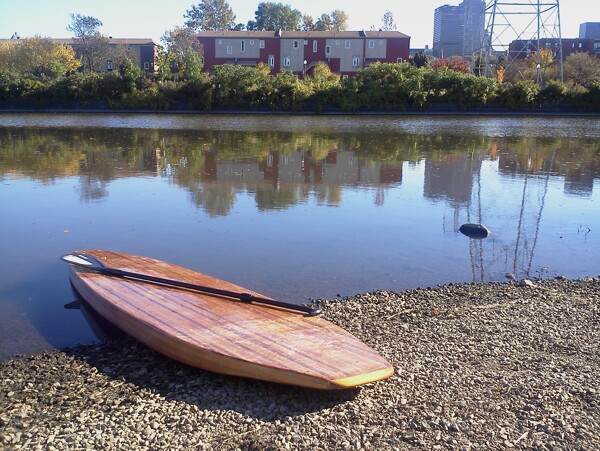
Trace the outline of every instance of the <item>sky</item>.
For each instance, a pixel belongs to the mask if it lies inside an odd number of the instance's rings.
[[[101,33],[116,38],[153,38],[158,44],[165,31],[184,24],[183,14],[198,2],[189,0],[0,0],[0,38],[10,38],[15,32],[22,37],[31,37],[37,35],[54,38],[63,38],[73,36],[65,29],[71,22],[70,14],[74,13],[97,18],[102,22]],[[411,48],[422,48],[426,45],[432,46],[434,9],[445,4],[457,5],[461,0],[367,0],[363,1],[319,0],[269,0],[278,3],[287,4],[303,13],[318,18],[321,14],[340,9],[349,15],[349,30],[369,30],[372,26],[381,27],[383,14],[388,10],[392,12],[398,31],[411,36]],[[560,4],[562,37],[573,38],[578,36],[580,22],[600,22],[600,3],[596,0],[563,0]],[[236,15],[236,22],[244,24],[254,19],[254,13],[260,1],[238,0],[227,0]]]

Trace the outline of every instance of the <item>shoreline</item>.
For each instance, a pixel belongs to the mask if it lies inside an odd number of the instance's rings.
[[[470,117],[474,116],[493,117],[589,117],[593,118],[600,117],[600,111],[567,110],[550,108],[515,110],[500,108],[467,109],[463,110],[451,108],[447,109],[396,111],[369,111],[347,112],[331,110],[322,112],[308,111],[276,111],[259,109],[255,110],[201,110],[175,109],[169,110],[135,109],[85,108],[0,108],[0,114],[21,114],[25,113],[40,114],[53,114],[57,113],[64,114],[115,114],[166,115],[267,115],[294,116],[402,116],[439,116],[458,117],[463,116]]]
[[[325,392],[266,383],[209,373],[169,360],[130,340],[82,346],[11,359],[0,364],[0,447],[59,449],[93,448],[212,449],[442,449],[600,449],[600,329],[600,278],[537,280],[530,284],[505,283],[455,284],[396,292],[379,291],[323,302],[324,316],[375,348],[396,367],[393,378],[352,390]]]

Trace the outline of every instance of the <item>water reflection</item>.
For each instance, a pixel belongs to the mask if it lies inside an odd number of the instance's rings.
[[[152,256],[215,275],[279,299],[296,302],[381,289],[403,289],[452,282],[504,281],[506,272],[517,278],[560,275],[579,277],[599,274],[600,224],[598,181],[600,174],[600,127],[539,122],[520,137],[516,121],[415,121],[393,125],[386,119],[314,119],[309,130],[304,119],[280,118],[254,128],[234,121],[222,127],[129,128],[0,126],[0,236],[4,237],[0,257],[0,353],[20,347],[6,331],[6,313],[21,318],[24,331],[36,331],[35,343],[63,346],[91,340],[88,323],[74,324],[74,315],[62,307],[72,299],[66,271],[56,257],[76,249],[101,248]],[[470,239],[458,231],[463,223],[483,223],[493,231],[485,240]],[[512,130],[502,137],[498,130]],[[547,137],[554,127],[556,138]]]
[[[402,135],[383,136],[365,133],[320,135],[278,132],[168,131],[117,129],[82,129],[40,130],[0,128],[0,177],[24,176],[48,185],[63,177],[79,176],[81,201],[99,201],[108,196],[110,181],[125,177],[158,176],[168,179],[189,191],[191,201],[212,216],[227,215],[233,209],[237,192],[253,193],[258,210],[284,209],[305,202],[311,196],[324,205],[339,205],[342,187],[376,187],[375,204],[384,204],[386,188],[402,185],[403,163],[424,164],[424,197],[433,201],[442,200],[455,207],[472,202],[474,184],[479,180],[482,161],[498,162],[498,173],[507,178],[550,175],[564,177],[564,193],[568,195],[588,197],[592,195],[600,164],[598,141],[567,138],[546,139],[526,137],[506,139],[476,136]]]

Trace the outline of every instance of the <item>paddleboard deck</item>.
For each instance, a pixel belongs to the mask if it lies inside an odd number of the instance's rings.
[[[145,345],[171,358],[208,371],[285,384],[321,389],[340,389],[353,387],[388,378],[393,374],[393,367],[374,350],[343,329],[319,316],[309,316],[283,308],[243,302],[231,298],[137,280],[106,275],[71,264],[70,279],[75,289],[94,310],[109,321]],[[93,256],[109,268],[163,278],[230,291],[264,297],[260,294],[228,282],[175,265],[151,258],[100,250],[76,251]]]

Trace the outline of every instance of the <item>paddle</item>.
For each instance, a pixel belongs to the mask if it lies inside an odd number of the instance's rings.
[[[321,309],[308,307],[269,299],[252,295],[248,293],[241,293],[225,290],[158,277],[106,267],[103,263],[91,255],[82,253],[63,255],[60,259],[72,265],[83,267],[89,270],[106,275],[130,279],[140,280],[160,285],[182,288],[237,299],[243,302],[270,305],[284,308],[305,313],[309,316],[314,316],[321,313]]]

